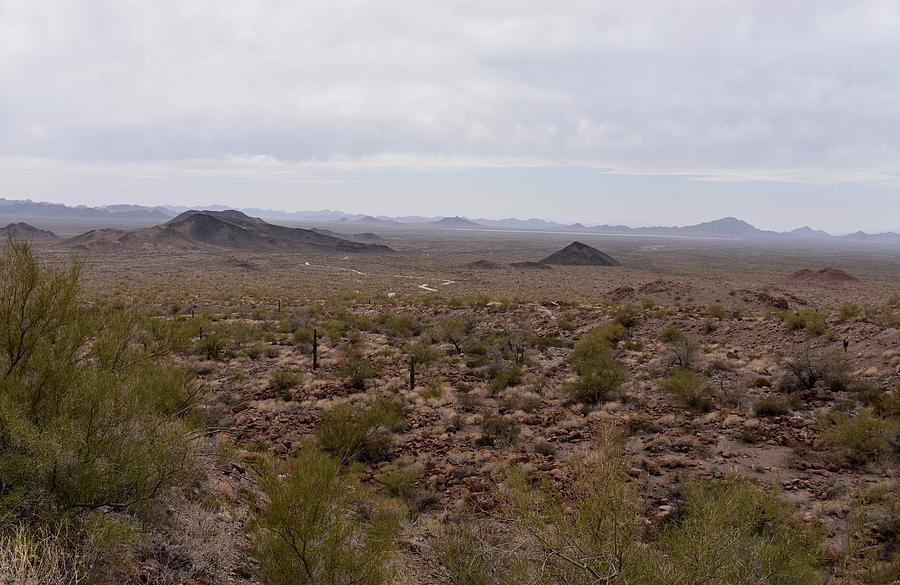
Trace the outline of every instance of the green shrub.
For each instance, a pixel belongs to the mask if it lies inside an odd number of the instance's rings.
[[[404,421],[403,404],[397,399],[383,397],[374,400],[367,404],[361,402],[341,404],[332,407],[322,413],[320,424],[315,434],[320,447],[345,462],[356,460],[361,461],[381,461],[386,457],[393,444],[393,431],[400,427]]]
[[[421,391],[420,394],[426,400],[439,398],[443,395],[444,389],[444,381],[437,377],[436,379],[430,380],[426,388]]]
[[[683,338],[684,334],[673,324],[666,325],[659,333],[658,338],[662,341],[668,343],[673,343]]]
[[[575,347],[568,360],[570,365],[579,378],[576,382],[567,385],[564,389],[574,400],[592,404],[602,401],[617,391],[624,381],[627,370],[617,361],[609,338],[610,332],[609,328],[599,327],[587,334]]]
[[[772,387],[772,383],[768,379],[764,377],[757,377],[754,381],[753,385],[757,388],[768,388]]]
[[[770,417],[786,415],[789,411],[789,406],[783,399],[772,396],[767,396],[755,401],[753,405],[753,411],[755,416],[760,417]]]
[[[294,343],[302,348],[309,348],[313,342],[314,333],[317,333],[316,329],[311,325],[304,325],[296,328],[293,332],[293,339]]]
[[[414,464],[400,464],[379,475],[377,479],[383,485],[385,492],[389,495],[407,503],[413,503],[417,498],[417,493],[416,484],[422,477],[423,473],[423,469],[421,465],[413,463]]]
[[[510,364],[498,368],[495,372],[488,386],[488,392],[489,396],[495,396],[510,386],[516,386],[522,382],[523,374],[522,367],[517,364]]]
[[[821,539],[819,532],[798,520],[792,507],[770,490],[763,489],[746,479],[734,479],[720,483],[692,483],[687,486],[684,504],[664,521],[659,540],[659,547],[668,565],[664,581],[668,583],[698,584],[703,583],[802,585],[818,583],[819,546]]]
[[[844,303],[840,308],[838,315],[839,320],[844,321],[854,320],[862,314],[861,308],[855,303]]]
[[[300,373],[283,370],[274,372],[270,376],[269,384],[270,388],[282,391],[288,390],[297,386],[301,380]]]
[[[900,417],[900,387],[890,392],[883,393],[875,407],[877,413],[884,417]]]
[[[199,353],[207,357],[208,359],[217,360],[221,358],[226,346],[224,338],[219,333],[206,333],[199,342]]]
[[[427,365],[432,364],[440,358],[441,352],[434,346],[428,342],[420,340],[409,344],[408,343],[403,352],[414,358],[417,365]]]
[[[849,372],[849,366],[843,353],[823,351],[813,351],[808,349],[787,360],[785,364],[785,372],[778,385],[781,390],[788,392],[793,392],[813,389],[820,381],[829,389],[833,391],[841,391],[847,388],[850,381]]]
[[[0,258],[0,386],[0,520],[10,516],[22,519],[77,519],[92,511],[144,511],[156,496],[187,478],[192,468],[188,442],[194,426],[193,408],[197,391],[186,372],[160,360],[185,344],[180,331],[164,321],[148,321],[120,308],[93,308],[78,302],[78,266],[63,270],[37,260],[27,243],[9,243]]]
[[[672,393],[692,409],[705,412],[712,408],[712,393],[707,385],[707,377],[690,369],[680,367],[675,369],[671,375],[660,382],[662,387]]]
[[[563,313],[556,317],[556,324],[558,329],[562,332],[570,332],[574,331],[576,327],[574,318],[571,314],[567,313]]]
[[[518,442],[518,438],[520,431],[518,424],[513,420],[506,417],[492,416],[485,416],[481,422],[481,434],[476,443],[481,446],[492,446],[496,445],[505,446],[513,446]]]
[[[799,311],[780,311],[775,314],[784,322],[787,329],[791,331],[804,329],[811,335],[820,335],[825,332],[826,328],[824,317],[813,309],[803,309]]]
[[[819,427],[826,439],[836,446],[846,451],[853,462],[861,463],[877,459],[889,452],[898,432],[898,422],[891,419],[881,419],[873,415],[872,409],[863,409],[853,417],[841,412],[832,412],[822,416],[819,421]]]
[[[440,338],[444,341],[451,343],[454,347],[457,354],[461,353],[471,325],[463,318],[459,316],[451,316],[446,318],[441,322],[440,329]]]
[[[713,319],[722,320],[727,318],[728,314],[727,310],[721,305],[717,304],[712,304],[714,305],[709,305],[706,311],[706,316]]]
[[[287,463],[270,462],[263,472],[261,484],[268,501],[257,515],[255,523],[256,543],[254,554],[259,563],[259,572],[266,585],[316,585],[324,583],[353,583],[361,585],[379,585],[394,582],[389,562],[395,553],[393,541],[398,532],[401,515],[398,509],[383,502],[373,502],[370,494],[363,490],[354,477],[342,469],[339,461],[307,446]],[[365,517],[353,509],[364,506],[369,508]]]
[[[377,320],[379,331],[390,337],[401,339],[405,339],[417,334],[421,331],[421,327],[414,315],[406,313],[386,313],[379,316]]]
[[[543,474],[528,475],[520,468],[512,467],[497,494],[499,499],[494,523],[468,515],[444,527],[431,540],[434,552],[455,583],[595,583],[651,585],[675,584],[786,585],[812,585],[818,583],[820,532],[797,519],[795,510],[773,492],[744,479],[736,478],[716,483],[688,482],[684,488],[685,500],[648,530],[640,487],[629,480],[630,462],[624,453],[623,436],[616,428],[598,427],[596,445],[571,465],[572,479],[563,488]]]
[[[631,304],[627,304],[619,308],[613,321],[626,329],[629,329],[636,325],[640,312],[638,308]]]
[[[345,378],[350,387],[354,389],[361,390],[365,389],[366,383],[368,380],[375,376],[376,371],[370,360],[362,355],[359,351],[352,349],[345,353],[340,372],[341,377]]]

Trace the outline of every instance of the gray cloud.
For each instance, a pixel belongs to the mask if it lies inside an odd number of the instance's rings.
[[[813,180],[820,171],[833,178],[878,180],[882,173],[896,171],[900,157],[900,5],[893,1],[763,1],[521,2],[406,2],[151,0],[99,0],[75,3],[44,0],[0,0],[0,154],[54,159],[139,161],[218,158],[229,155],[266,155],[287,161],[369,160],[399,154],[416,166],[450,159],[595,164],[633,172],[672,172]]]
[[[0,196],[23,195],[86,203],[133,201],[258,203],[295,209],[327,204],[372,212],[507,215],[513,212],[577,219],[689,222],[721,212],[745,215],[778,228],[806,222],[810,207],[823,227],[898,229],[900,173],[900,4],[891,0],[747,0],[537,1],[85,0],[0,0]],[[769,210],[789,200],[796,201],[777,221]],[[846,210],[846,197],[866,204]],[[568,208],[553,202],[564,195]]]

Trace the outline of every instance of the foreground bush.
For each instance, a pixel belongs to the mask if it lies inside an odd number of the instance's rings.
[[[262,579],[268,585],[337,584],[379,585],[392,582],[392,575],[387,565],[394,552],[393,540],[399,529],[400,509],[382,502],[372,503],[372,498],[341,465],[340,461],[308,446],[300,450],[294,458],[285,463],[271,461],[263,473],[261,485],[268,501],[256,518],[257,543],[254,552]]]
[[[663,582],[690,585],[705,583],[753,584],[810,584],[819,582],[816,567],[818,563],[820,534],[797,519],[791,506],[771,491],[763,489],[748,480],[735,479],[724,483],[693,483],[687,487],[684,505],[664,522],[658,544],[664,563],[660,571],[665,576]]]
[[[505,583],[601,583],[613,585],[727,584],[732,585],[803,585],[819,583],[817,571],[821,538],[818,530],[797,520],[793,508],[774,493],[739,477],[724,482],[688,482],[683,503],[648,530],[638,486],[628,482],[629,460],[623,455],[622,436],[610,429],[600,429],[598,444],[574,470],[574,483],[564,491],[552,480],[513,469],[501,487],[499,512],[488,521],[467,517],[433,534],[432,548],[455,584]]]
[[[567,385],[564,389],[573,400],[593,404],[605,400],[619,389],[625,378],[627,370],[616,359],[612,343],[610,340],[611,330],[605,327],[598,327],[586,335],[576,346],[569,358],[570,365],[579,378],[576,382]]]
[[[0,515],[57,517],[93,510],[135,510],[145,508],[153,498],[185,477],[190,465],[188,450],[189,421],[185,418],[195,398],[191,385],[183,372],[161,366],[159,359],[180,345],[176,331],[142,320],[123,310],[83,308],[77,301],[78,267],[61,270],[42,264],[24,243],[10,243],[0,259],[0,394]]]
[[[78,302],[78,266],[62,269],[41,262],[24,243],[10,242],[0,257],[0,550],[0,566],[9,573],[0,575],[0,581],[19,583],[66,583],[89,578],[90,567],[83,566],[78,548],[87,547],[97,538],[109,536],[108,527],[150,507],[155,498],[188,477],[193,467],[188,440],[195,427],[190,418],[196,391],[185,372],[165,365],[159,360],[183,344],[179,331],[160,322],[148,321],[122,309],[88,307]],[[109,554],[109,546],[98,552]]]

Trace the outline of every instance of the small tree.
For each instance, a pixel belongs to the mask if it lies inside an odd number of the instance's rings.
[[[399,531],[400,510],[381,501],[371,506],[372,497],[361,488],[354,476],[342,468],[339,460],[306,446],[288,463],[269,462],[263,472],[261,484],[268,501],[256,518],[257,543],[254,553],[259,562],[259,573],[267,585],[315,585],[323,583],[352,583],[362,585],[378,585],[391,582],[392,574],[387,565],[394,552],[393,539]],[[355,506],[370,505],[368,519],[352,511]]]
[[[569,364],[578,376],[579,380],[568,385],[565,390],[569,393],[574,400],[593,404],[606,399],[610,394],[618,390],[625,378],[626,370],[616,359],[612,344],[609,338],[610,330],[604,327],[598,327],[585,336],[576,346],[569,358]]]
[[[10,242],[0,258],[0,515],[9,512],[20,517],[76,515],[83,510],[133,510],[146,507],[155,496],[183,479],[190,467],[188,440],[192,422],[188,418],[196,393],[187,374],[159,360],[184,344],[178,330],[164,323],[144,320],[122,309],[84,307],[77,302],[78,266],[60,270],[37,259],[26,243]]]
[[[447,318],[441,323],[440,330],[442,339],[452,344],[457,354],[461,354],[463,345],[467,336],[469,327],[467,322],[461,316],[452,316]]]

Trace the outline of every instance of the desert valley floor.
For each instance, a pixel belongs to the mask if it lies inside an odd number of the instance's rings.
[[[204,432],[196,441],[202,467],[193,483],[172,493],[154,513],[160,520],[119,570],[154,583],[253,583],[257,580],[250,524],[261,497],[255,466],[267,452],[285,458],[316,438],[324,414],[337,405],[367,403],[385,396],[402,404],[401,420],[392,422],[382,451],[352,464],[364,485],[407,502],[394,565],[398,583],[447,583],[452,579],[433,548],[433,535],[462,518],[490,518],[504,470],[510,463],[565,487],[595,444],[597,429],[613,425],[624,433],[629,483],[639,489],[641,510],[650,527],[680,507],[686,482],[742,476],[772,487],[795,506],[800,520],[822,529],[827,583],[889,582],[900,543],[897,422],[900,387],[900,252],[893,246],[649,237],[502,230],[398,228],[375,230],[392,252],[348,253],[261,252],[226,250],[91,251],[38,243],[35,249],[57,263],[79,258],[85,299],[128,306],[162,319],[195,323],[190,344],[174,358],[197,377]],[[570,362],[578,342],[599,326],[614,328],[615,359],[625,368],[620,386],[596,402],[577,400],[567,390],[577,379]],[[613,257],[621,266],[544,266],[538,261],[578,240]],[[884,422],[862,446],[834,431],[842,415]],[[689,369],[699,377],[697,386],[681,394],[673,372]],[[848,535],[859,521],[866,543],[848,552]],[[347,362],[366,360],[359,385]],[[313,369],[310,329],[317,332],[318,369]],[[78,226],[52,225],[57,234],[76,235]],[[415,356],[415,382],[410,385],[410,356]]]

